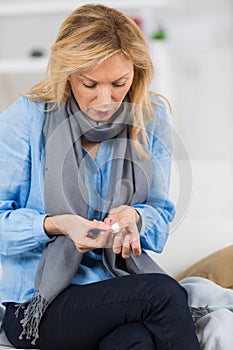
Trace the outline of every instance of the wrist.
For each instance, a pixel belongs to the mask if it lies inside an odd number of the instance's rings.
[[[137,224],[140,220],[140,215],[136,209],[134,209],[136,221]]]
[[[63,215],[58,215],[60,216],[46,216],[44,220],[44,230],[48,236],[62,234],[63,232],[62,226],[61,223],[61,216]]]
[[[136,209],[133,210],[135,210],[135,214],[137,227],[139,232],[141,231],[142,223],[141,215],[140,215]]]

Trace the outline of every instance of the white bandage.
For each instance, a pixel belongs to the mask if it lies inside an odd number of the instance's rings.
[[[120,228],[118,223],[114,223],[111,227],[111,231],[114,233],[116,233],[120,232]]]

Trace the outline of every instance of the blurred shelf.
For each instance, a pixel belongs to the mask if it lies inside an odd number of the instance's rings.
[[[4,74],[8,75],[24,73],[40,73],[44,72],[47,66],[48,60],[47,56],[42,58],[28,58],[0,59],[0,75]]]
[[[156,8],[160,7],[164,8],[167,4],[167,0],[146,0],[142,1],[132,0],[104,0],[106,1],[96,0],[89,1],[75,0],[67,1],[61,0],[39,1],[35,2],[31,1],[20,1],[12,0],[14,1],[5,0],[0,3],[0,16],[4,16],[8,17],[13,16],[40,15],[38,14],[57,14],[68,13],[72,11],[77,7],[88,3],[95,4],[102,4],[107,6],[116,8],[122,10],[130,10],[150,8]]]
[[[70,13],[79,6],[90,3],[91,4],[101,4],[118,9],[124,12],[132,13],[139,12],[140,14],[145,11],[153,14],[153,10],[162,9],[168,6],[168,0],[143,0],[145,1],[137,0],[92,0],[88,1],[82,0],[42,0],[38,1],[20,0],[0,0],[0,18],[5,19],[9,23],[13,23],[16,17],[22,17],[22,21],[24,21],[26,15],[29,19],[32,15],[34,19],[37,16],[54,16],[63,15],[65,16]],[[44,56],[40,58],[20,57],[5,58],[1,56],[0,61],[0,75],[24,74],[29,73],[41,73],[45,71],[49,57]]]

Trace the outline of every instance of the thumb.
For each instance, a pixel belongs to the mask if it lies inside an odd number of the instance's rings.
[[[102,221],[99,221],[94,219],[93,221],[94,227],[95,229],[100,230],[110,230],[111,226],[108,224]]]

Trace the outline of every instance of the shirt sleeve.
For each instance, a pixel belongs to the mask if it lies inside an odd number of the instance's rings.
[[[142,249],[149,250],[160,253],[163,249],[166,243],[169,232],[169,223],[173,220],[175,213],[174,204],[168,199],[169,191],[171,166],[172,152],[172,145],[171,128],[166,107],[162,102],[155,106],[155,118],[153,123],[149,126],[148,130],[149,148],[151,152],[152,160],[152,184],[150,190],[149,196],[145,204],[137,204],[133,206],[141,216],[141,228],[140,232]]]
[[[30,112],[29,104],[25,98],[20,98],[11,106],[0,115],[0,254],[9,255],[18,254],[32,249],[50,240],[44,231],[43,226],[44,218],[46,214],[38,211],[32,208],[27,208],[27,201],[29,194],[31,182],[31,164],[30,145],[31,129],[29,116]]]

